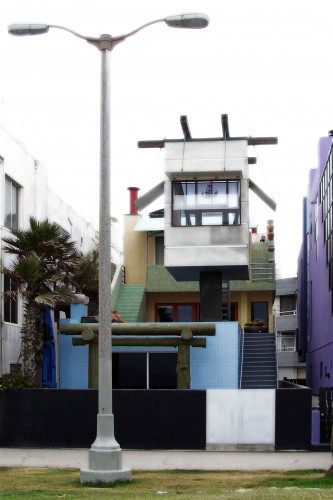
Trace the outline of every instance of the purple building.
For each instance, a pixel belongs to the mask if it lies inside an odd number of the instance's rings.
[[[303,241],[298,260],[298,302],[299,326],[297,347],[300,358],[303,359],[307,351],[307,383],[312,389],[313,393],[318,395],[320,387],[333,386],[333,135],[333,131],[331,136],[319,140],[319,167],[310,171],[308,196],[304,203]]]

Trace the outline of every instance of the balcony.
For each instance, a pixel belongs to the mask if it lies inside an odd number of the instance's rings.
[[[276,331],[280,332],[287,331],[294,331],[297,329],[298,323],[298,316],[296,310],[292,310],[294,311],[286,311],[276,312],[275,315],[276,327]]]

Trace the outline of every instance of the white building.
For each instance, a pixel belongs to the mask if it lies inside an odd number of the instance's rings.
[[[29,223],[29,217],[33,216],[38,220],[48,219],[59,224],[63,229],[71,235],[72,240],[76,241],[79,251],[85,254],[90,250],[95,248],[98,243],[98,234],[92,224],[84,220],[69,206],[62,201],[48,186],[46,169],[28,153],[22,144],[0,129],[0,236],[1,242],[11,234],[11,228],[26,228]],[[11,363],[17,363],[20,347],[20,329],[22,325],[22,301],[8,305],[4,308],[3,292],[9,285],[1,274],[0,287],[1,306],[0,311],[0,374],[9,372]],[[117,229],[112,227],[113,243],[112,260],[116,265],[119,261],[119,245]],[[12,256],[4,252],[1,244],[0,255],[1,265],[9,265]]]

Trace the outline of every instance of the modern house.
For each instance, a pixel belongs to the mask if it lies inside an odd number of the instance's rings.
[[[308,196],[304,203],[303,241],[298,260],[298,290],[302,290],[302,295],[299,299],[299,327],[297,348],[302,360],[307,352],[308,377],[308,384],[317,396],[321,387],[332,387],[333,371],[333,234],[333,141],[332,131],[329,136],[319,140],[319,160],[318,167],[310,171],[309,180]]]
[[[249,158],[247,147],[254,138],[230,138],[225,117],[222,121],[223,138],[191,140],[187,120],[181,119],[184,135],[182,140],[158,141],[157,147],[166,147],[165,180],[151,191],[138,198],[138,188],[130,188],[130,213],[124,216],[124,265],[113,281],[112,305],[127,323],[112,326],[112,379],[115,403],[115,421],[128,422],[125,433],[119,432],[119,441],[129,447],[232,449],[308,449],[311,445],[311,390],[277,386],[277,373],[273,310],[275,291],[274,233],[271,220],[267,225],[267,232],[259,234],[249,224],[248,190],[251,185],[264,198],[264,194],[250,182],[248,166],[254,160]],[[99,325],[82,316],[85,312],[72,305],[72,319],[66,319],[60,327],[63,348],[60,372],[61,389],[97,388]],[[140,215],[137,211],[161,194],[165,194],[161,209],[146,215]],[[185,372],[190,375],[187,387],[178,387],[179,372]],[[179,435],[186,436],[191,433],[187,440],[179,439]],[[150,431],[143,433],[148,421]],[[204,328],[214,328],[209,335]],[[146,435],[155,437],[147,442]],[[261,137],[257,143],[266,143]]]
[[[242,387],[276,387],[276,366],[274,324],[272,312],[275,289],[274,229],[271,224],[264,234],[257,234],[257,228],[249,228],[249,187],[273,209],[275,204],[249,179],[249,164],[254,163],[256,158],[248,157],[248,145],[253,144],[276,144],[275,138],[230,138],[227,115],[222,115],[222,138],[192,139],[186,117],[181,117],[184,139],[139,142],[140,147],[165,147],[165,180],[138,199],[138,187],[130,187],[130,213],[124,216],[124,235],[123,272],[113,290],[113,306],[126,322],[193,322],[202,321],[233,322],[243,328],[254,320],[260,320],[259,339],[253,335],[244,335],[244,362],[240,370],[242,374]],[[146,207],[163,193],[162,208],[147,215],[141,215],[138,210]],[[270,357],[270,366],[264,365]]]
[[[29,216],[33,216],[39,220],[47,218],[51,221],[56,222],[77,242],[78,249],[84,254],[98,245],[98,235],[92,224],[86,221],[69,206],[62,201],[50,188],[47,181],[47,173],[43,165],[33,158],[20,142],[16,140],[0,129],[0,189],[2,202],[0,206],[0,241],[9,236],[12,228],[24,228],[28,226]],[[0,336],[0,374],[9,372],[12,364],[17,364],[20,346],[20,330],[23,316],[22,311],[22,301],[3,301],[3,291],[10,289],[10,283],[1,274],[0,285],[1,309]],[[119,242],[116,237],[113,241],[113,262],[118,265],[120,259]],[[2,265],[9,265],[12,256],[3,252],[1,243],[0,258]],[[112,235],[117,236],[117,228]]]

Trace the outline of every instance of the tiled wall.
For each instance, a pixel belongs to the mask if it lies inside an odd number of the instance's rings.
[[[205,349],[201,348],[191,348],[191,389],[238,389],[238,352],[239,326],[237,322],[223,322],[221,323],[216,323],[216,332],[215,336],[207,337],[207,346]]]

